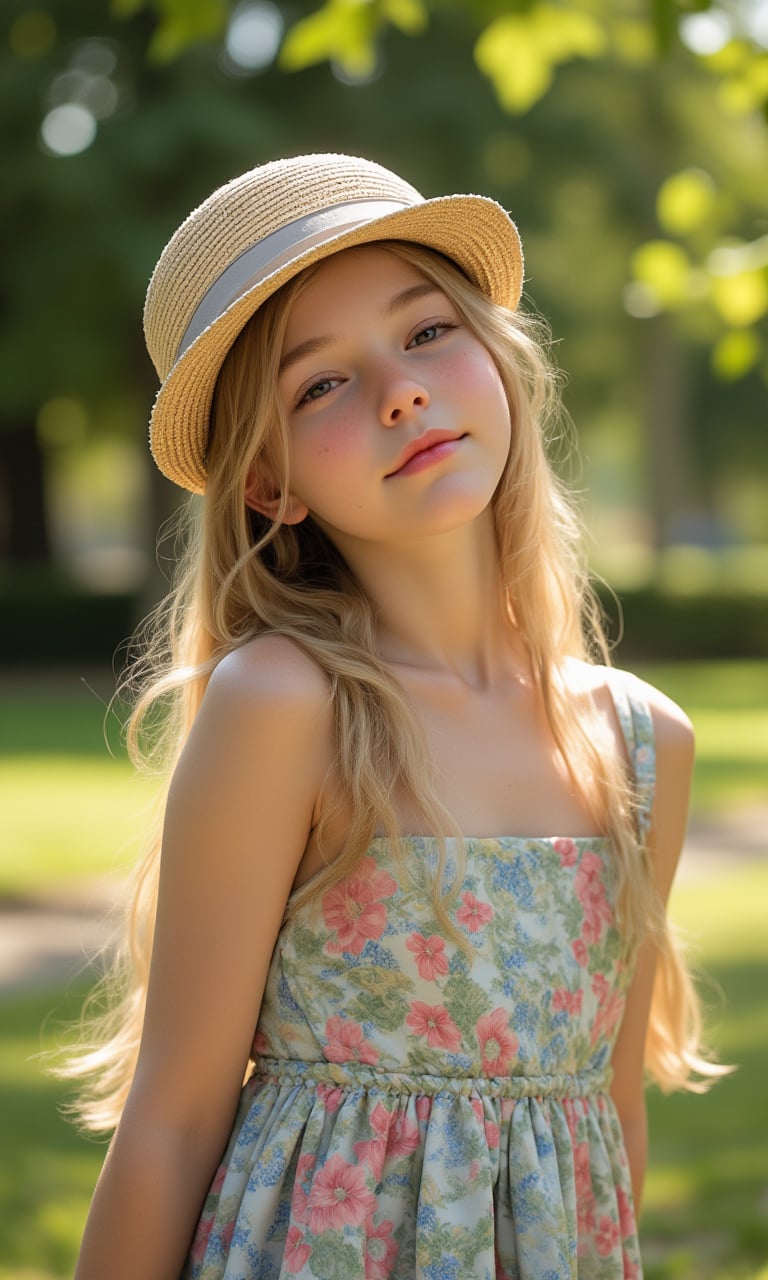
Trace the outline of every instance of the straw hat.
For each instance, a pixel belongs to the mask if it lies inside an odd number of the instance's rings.
[[[346,247],[393,239],[411,241],[435,249],[455,261],[492,300],[513,309],[518,303],[522,285],[522,252],[516,228],[500,205],[485,196],[459,195],[425,200],[413,187],[373,161],[338,154],[316,154],[280,160],[257,167],[221,187],[188,216],[165,247],[149,283],[144,312],[146,344],[161,381],[150,422],[150,446],[158,466],[166,476],[194,493],[203,493],[206,483],[205,456],[213,391],[224,358],[244,324],[274,292],[308,266]]]

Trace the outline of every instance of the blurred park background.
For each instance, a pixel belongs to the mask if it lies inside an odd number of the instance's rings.
[[[157,381],[141,340],[141,311],[147,280],[159,252],[183,216],[219,183],[266,159],[313,150],[351,150],[390,165],[428,196],[461,190],[491,194],[514,214],[526,247],[526,302],[550,320],[581,461],[567,468],[579,491],[619,662],[636,667],[682,703],[695,722],[699,743],[690,856],[672,904],[705,972],[717,1049],[740,1069],[705,1099],[651,1097],[651,1163],[643,1228],[648,1280],[768,1280],[768,1012],[765,1005],[768,807],[768,0],[293,0],[77,0],[4,1],[0,21],[0,133],[4,150],[0,331],[0,801],[3,813],[0,907],[46,924],[44,907],[107,898],[133,856],[152,783],[131,777],[114,717],[103,720],[125,639],[163,591],[174,546],[158,534],[182,497],[150,464],[145,429]],[[57,1114],[64,1093],[33,1057],[77,1011],[87,978],[3,987],[0,1006],[0,1280],[51,1280],[68,1275],[103,1149],[79,1138]]]

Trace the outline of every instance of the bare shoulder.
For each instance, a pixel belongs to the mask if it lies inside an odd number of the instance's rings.
[[[285,708],[312,715],[322,714],[324,710],[330,712],[332,699],[328,680],[320,668],[300,647],[287,637],[276,634],[268,634],[251,640],[228,654],[219,662],[211,677],[206,695],[234,705],[261,705],[267,707],[278,702]]]
[[[569,689],[576,693],[587,693],[603,708],[610,707],[612,702],[611,685],[620,682],[628,693],[647,705],[652,717],[657,752],[679,754],[683,759],[692,757],[694,746],[694,728],[689,718],[679,705],[658,689],[629,671],[571,659],[566,666],[566,678]]]
[[[632,691],[648,705],[653,719],[657,759],[668,756],[670,760],[679,759],[683,763],[692,761],[695,743],[694,729],[690,719],[680,706],[656,687],[627,671],[615,672],[626,684],[628,691]]]
[[[287,833],[300,817],[301,829],[294,832],[292,858],[301,853],[314,821],[316,801],[334,757],[333,697],[323,671],[296,645],[284,636],[272,635],[256,638],[224,657],[213,672],[176,768],[169,799],[172,812],[180,799],[188,812],[195,813],[203,804],[221,820],[239,811],[245,820],[249,810],[264,830],[273,823]]]

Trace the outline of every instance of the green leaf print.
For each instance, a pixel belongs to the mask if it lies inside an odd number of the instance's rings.
[[[464,973],[454,973],[447,980],[443,988],[444,1003],[449,1013],[463,1033],[465,1040],[469,1043],[473,1043],[475,1026],[479,1017],[491,1010],[492,1006],[490,998],[482,988]]]
[[[358,1022],[372,1021],[379,1027],[387,1031],[395,1031],[403,1024],[408,1011],[408,1005],[406,999],[394,992],[385,990],[377,994],[365,992],[361,993],[348,1005],[348,1011]]]
[[[325,1231],[313,1237],[312,1253],[308,1264],[315,1276],[322,1280],[356,1280],[360,1273],[360,1259],[359,1252],[353,1245],[344,1242],[339,1231]]]
[[[403,1024],[408,1011],[407,995],[411,992],[412,983],[406,975],[397,971],[376,970],[363,967],[350,970],[346,976],[349,984],[362,988],[360,995],[349,1004],[349,1012],[360,1022],[373,1021],[388,1031],[395,1031]]]
[[[383,989],[392,996],[396,993],[406,995],[410,994],[412,983],[410,978],[405,974],[399,971],[359,967],[350,970],[346,973],[346,978],[350,985],[357,985],[365,991],[373,993],[381,993]]]
[[[294,953],[301,957],[302,967],[308,960],[319,960],[323,953],[324,936],[316,930],[312,930],[298,923],[293,930],[293,947]]]

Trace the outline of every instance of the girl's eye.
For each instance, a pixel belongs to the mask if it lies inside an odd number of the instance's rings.
[[[456,328],[456,325],[446,321],[442,321],[433,323],[424,327],[415,334],[408,344],[408,348],[416,346],[424,345],[435,341],[444,331]]]
[[[312,384],[299,396],[297,403],[297,408],[304,404],[313,402],[322,398],[337,385],[339,379],[327,378],[323,378]]]

